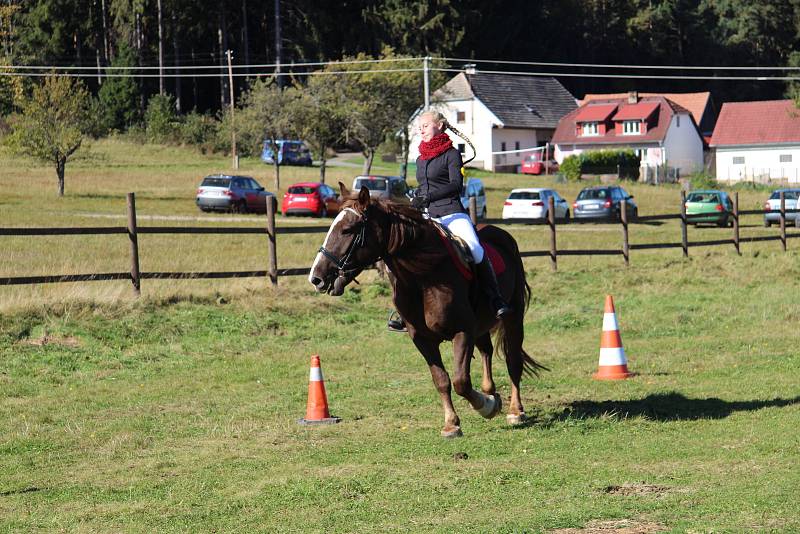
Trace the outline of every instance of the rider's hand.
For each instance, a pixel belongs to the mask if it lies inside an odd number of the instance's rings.
[[[411,200],[411,204],[414,208],[421,209],[426,208],[428,204],[428,196],[424,194],[419,194],[414,196]]]

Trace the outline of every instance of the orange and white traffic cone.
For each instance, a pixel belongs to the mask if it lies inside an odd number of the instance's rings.
[[[608,380],[625,379],[632,375],[628,370],[624,349],[622,345],[613,299],[611,295],[606,296],[602,328],[601,343],[598,372],[592,376],[599,380]]]
[[[304,425],[315,424],[328,424],[337,423],[341,421],[340,417],[331,416],[329,410],[325,388],[320,363],[320,359],[318,355],[312,355],[311,362],[306,417],[299,420],[299,423]]]

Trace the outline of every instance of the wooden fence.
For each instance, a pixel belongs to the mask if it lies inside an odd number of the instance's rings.
[[[328,227],[276,227],[275,218],[277,203],[275,197],[269,197],[265,227],[162,227],[156,226],[138,227],[137,223],[134,192],[127,196],[128,226],[119,227],[33,228],[0,227],[0,236],[89,235],[126,234],[130,243],[130,271],[124,272],[8,277],[0,277],[0,286],[9,285],[108,280],[130,280],[137,296],[141,289],[141,279],[209,279],[255,277],[269,277],[272,284],[277,285],[280,276],[309,275],[310,267],[278,269],[277,262],[276,236],[280,234],[327,233]],[[169,272],[140,272],[138,238],[140,234],[262,234],[266,236],[269,262],[268,269],[261,271]],[[800,212],[796,209],[786,210],[784,196],[781,192],[779,217],[780,229],[779,235],[769,236],[739,237],[739,218],[743,215],[763,215],[763,210],[739,210],[738,193],[734,193],[732,237],[728,239],[689,241],[687,226],[703,216],[687,216],[685,209],[686,195],[681,191],[681,212],[674,214],[639,216],[634,223],[681,219],[681,241],[669,243],[629,243],[629,223],[624,200],[620,212],[620,221],[612,221],[621,227],[621,241],[619,249],[557,249],[557,227],[565,222],[556,220],[553,198],[550,198],[546,219],[483,219],[481,223],[503,225],[528,224],[546,224],[550,231],[550,250],[520,251],[520,257],[549,257],[552,270],[557,270],[558,256],[621,255],[625,264],[629,264],[631,250],[681,248],[684,257],[688,257],[690,247],[732,245],[740,255],[740,243],[780,240],[783,252],[787,250],[786,239],[800,237],[800,233],[786,233],[786,214]],[[471,198],[469,209],[472,220],[477,222],[475,198]],[[572,224],[585,222],[573,219]]]

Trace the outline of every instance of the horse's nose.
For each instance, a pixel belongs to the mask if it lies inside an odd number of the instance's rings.
[[[315,287],[319,289],[323,284],[323,280],[318,277],[314,276],[311,276],[309,280]]]

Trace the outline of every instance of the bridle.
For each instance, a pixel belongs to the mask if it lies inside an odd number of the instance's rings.
[[[338,277],[347,279],[349,274],[358,272],[364,269],[369,264],[351,263],[351,257],[359,248],[363,247],[366,241],[366,231],[368,219],[366,211],[360,214],[356,211],[349,208],[345,208],[359,215],[361,219],[356,223],[358,230],[343,256],[339,258],[325,248],[324,245],[319,248],[319,252],[333,263],[338,270]],[[353,280],[357,282],[353,276]]]

